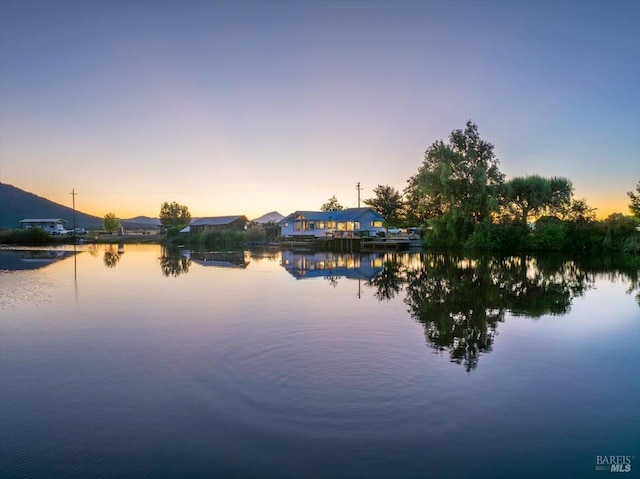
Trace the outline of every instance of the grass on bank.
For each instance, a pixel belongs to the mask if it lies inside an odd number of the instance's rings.
[[[593,254],[598,253],[618,252],[640,254],[640,219],[615,213],[603,221],[563,221],[553,217],[540,218],[533,228],[518,222],[509,221],[477,224],[470,235],[452,243],[448,224],[438,223],[437,219],[431,222],[432,229],[427,230],[424,245],[428,248],[447,248],[510,253],[537,251],[570,251]],[[274,239],[261,230],[233,231],[215,231],[203,233],[181,233],[177,230],[169,230],[166,235],[101,235],[91,234],[81,237],[71,237],[53,236],[40,229],[23,230],[19,229],[0,230],[0,243],[14,245],[41,245],[73,243],[80,240],[84,243],[104,243],[108,244],[133,243],[160,243],[164,241],[175,244],[185,244],[205,247],[218,250],[236,250],[252,244],[262,244]]]
[[[617,214],[602,221],[587,221],[581,222],[563,221],[553,217],[544,217],[537,221],[534,227],[514,222],[486,223],[478,225],[462,245],[466,249],[486,251],[520,252],[525,251],[572,251],[586,253],[617,252],[640,254],[640,219],[634,217]],[[438,229],[434,234],[427,237],[427,246],[438,246]]]
[[[212,249],[223,250],[229,250],[240,249],[248,244],[261,244],[267,242],[267,235],[262,231],[258,230],[236,231],[215,231],[200,233],[181,233],[169,230],[167,234],[167,240],[172,243],[179,243],[202,246]]]
[[[0,244],[34,246],[49,245],[72,244],[79,242],[86,244],[93,244],[148,243],[159,243],[164,237],[160,235],[114,235],[90,233],[86,235],[78,236],[53,236],[44,230],[37,228],[33,228],[28,230],[18,229],[14,229],[0,230]]]
[[[0,244],[23,245],[44,245],[56,243],[55,238],[45,231],[38,228],[35,228],[27,230],[19,229],[4,230],[0,230]]]

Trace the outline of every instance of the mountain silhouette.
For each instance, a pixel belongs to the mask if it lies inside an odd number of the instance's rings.
[[[73,228],[73,209],[28,192],[8,184],[0,183],[0,228],[20,228],[20,220],[40,218],[60,218],[67,221],[66,228]],[[88,229],[102,229],[102,218],[87,214],[76,210],[75,214],[76,220],[76,226]],[[159,224],[159,219],[144,217],[138,217],[131,220],[121,220],[122,227],[134,229],[149,228]]]

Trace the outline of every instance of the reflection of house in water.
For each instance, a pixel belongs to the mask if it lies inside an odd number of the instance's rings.
[[[229,268],[246,268],[249,263],[245,258],[244,252],[202,252],[188,251],[188,250],[184,252],[191,261],[203,266],[211,266]]]
[[[71,257],[76,254],[74,251],[54,250],[13,250],[9,251],[0,251],[0,270],[12,271],[23,270],[31,270],[45,267],[55,262]]]
[[[308,253],[282,250],[282,266],[293,276],[297,279],[311,278],[344,277],[350,279],[358,279],[369,280],[381,271],[384,257],[377,254],[360,254],[325,252]]]

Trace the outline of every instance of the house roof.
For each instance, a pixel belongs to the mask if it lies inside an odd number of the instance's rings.
[[[374,210],[368,207],[362,208],[350,208],[339,211],[321,212],[323,211],[295,211],[284,218],[279,222],[292,221],[297,217],[302,215],[306,220],[323,221],[331,220],[338,221],[353,221],[358,219],[365,213],[369,212],[383,219],[384,218]]]
[[[67,221],[63,219],[59,218],[45,218],[43,219],[26,219],[20,220],[20,223],[39,223],[54,222],[58,222],[67,223]]]
[[[234,216],[228,216],[210,217],[200,218],[191,222],[189,226],[207,225],[211,226],[220,225],[226,225],[234,222],[239,219],[244,219],[244,221],[248,221],[244,215],[238,215]]]

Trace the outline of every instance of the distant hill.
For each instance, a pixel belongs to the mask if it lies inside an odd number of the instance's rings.
[[[141,225],[145,225],[149,227],[157,227],[160,223],[159,218],[153,218],[145,216],[138,216],[133,218],[127,219],[121,219],[122,223],[131,224]]]
[[[20,189],[8,184],[0,183],[0,228],[19,228],[21,219],[50,218],[60,218],[67,221],[66,228],[72,228],[73,222],[73,209]],[[76,226],[88,229],[102,229],[102,218],[90,215],[76,210]],[[145,217],[137,217],[130,220],[121,220],[121,224],[126,228],[135,229],[148,228],[159,224],[159,220]]]
[[[256,223],[276,223],[280,221],[280,220],[285,217],[279,213],[280,212],[274,211],[265,214],[253,220],[252,221]]]

